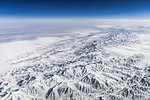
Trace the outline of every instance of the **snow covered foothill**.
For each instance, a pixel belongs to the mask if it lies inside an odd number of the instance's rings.
[[[87,30],[81,29],[83,30],[69,31],[77,35],[71,35],[66,38],[53,38],[51,41],[51,37],[47,37],[39,38],[33,40],[27,41],[20,41],[14,42],[14,46],[16,45],[16,50],[15,52],[19,51],[19,46],[25,47],[24,49],[20,49],[20,54],[19,52],[9,57],[14,57],[14,60],[9,60],[9,66],[14,67],[14,69],[1,74],[0,81],[0,99],[5,100],[31,100],[35,99],[40,100],[101,100],[146,100],[150,99],[149,92],[150,94],[150,76],[150,68],[149,59],[150,55],[149,48],[149,25],[143,26],[145,22],[136,22],[127,24],[130,20],[122,22],[118,21],[114,24],[116,25],[112,25],[115,21],[111,22],[107,21],[105,25],[97,25],[97,23],[92,26],[92,31],[91,29]],[[27,52],[23,52],[23,56],[21,51],[26,49]],[[143,24],[139,25],[137,23],[143,23]],[[13,41],[9,44],[12,45]],[[5,48],[5,45],[1,46]],[[16,54],[18,58],[15,58]],[[32,45],[32,49],[30,48]],[[9,46],[8,47],[14,48]]]

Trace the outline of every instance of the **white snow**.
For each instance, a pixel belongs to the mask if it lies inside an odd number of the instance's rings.
[[[116,47],[104,47],[104,49],[105,49],[107,53],[109,53],[114,56],[130,56],[134,54],[143,54],[148,60],[150,57],[150,51],[149,53],[150,49],[150,37],[149,39],[150,35],[150,34],[137,34],[138,37],[137,37],[139,41],[139,43],[126,45],[125,46],[121,45],[120,45]]]
[[[4,72],[11,69],[14,69],[10,67],[20,66],[20,69],[16,69],[12,71],[1,74],[0,81],[0,86],[2,86],[2,92],[0,92],[0,98],[9,100],[10,98],[16,99],[20,97],[22,99],[53,99],[54,96],[56,100],[67,99],[68,97],[72,97],[76,99],[80,98],[84,100],[89,99],[100,99],[99,96],[106,100],[111,99],[140,99],[136,97],[137,93],[135,89],[139,90],[138,96],[143,98],[141,99],[150,98],[147,95],[149,90],[145,91],[142,89],[148,89],[149,81],[148,77],[150,69],[148,62],[150,58],[150,36],[148,26],[135,26],[131,27],[127,25],[125,26],[116,26],[111,24],[109,25],[93,25],[96,27],[93,29],[82,28],[78,30],[69,30],[71,37],[41,37],[34,40],[30,40],[14,41],[0,44],[0,70]],[[137,87],[133,90],[134,83]],[[9,62],[12,62],[13,64],[9,66]],[[70,28],[65,26],[67,30]],[[15,92],[14,89],[19,89]],[[139,40],[136,43],[135,40]],[[3,96],[4,93],[8,93]],[[143,87],[143,88],[138,88],[139,87]],[[92,33],[92,35],[88,35]]]
[[[8,71],[6,70],[10,68],[8,62],[9,64],[9,60],[10,61],[21,55],[26,54],[31,52],[35,52],[35,54],[37,49],[45,47],[45,46],[53,44],[61,40],[62,40],[62,38],[56,37],[41,37],[39,38],[38,38],[34,40],[28,40],[16,41],[4,43],[0,43],[0,65],[1,63],[0,70],[1,68],[0,72],[6,71]]]

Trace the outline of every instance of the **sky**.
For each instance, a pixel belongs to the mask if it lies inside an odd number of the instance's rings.
[[[0,18],[36,18],[34,17],[39,18],[125,18],[123,19],[129,18],[133,19],[140,18],[144,18],[149,19],[150,17],[150,0],[0,0]]]

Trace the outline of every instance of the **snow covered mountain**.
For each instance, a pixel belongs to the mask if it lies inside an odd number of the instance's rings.
[[[148,29],[136,27],[132,28],[137,30],[131,30],[130,27],[112,27],[104,29],[100,32],[94,32],[84,36],[80,36],[60,41],[55,44],[46,46],[36,51],[38,53],[31,52],[12,60],[10,67],[19,66],[19,68],[1,74],[0,81],[0,99],[3,100],[150,100],[150,63],[149,65],[150,54],[149,50],[150,46],[149,42],[150,42],[148,31]]]

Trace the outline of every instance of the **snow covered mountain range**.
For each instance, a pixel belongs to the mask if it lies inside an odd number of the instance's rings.
[[[15,66],[19,66],[19,67],[7,72],[1,74],[0,81],[0,100],[150,100],[150,50],[150,36],[149,32],[150,27],[143,26],[123,27],[116,26],[107,28],[103,27],[99,27],[103,31],[97,32],[93,32],[89,34],[82,36],[72,37],[68,39],[62,40],[54,44],[45,46],[39,49],[34,52],[30,52],[20,56],[16,58],[9,62],[11,67]]]

